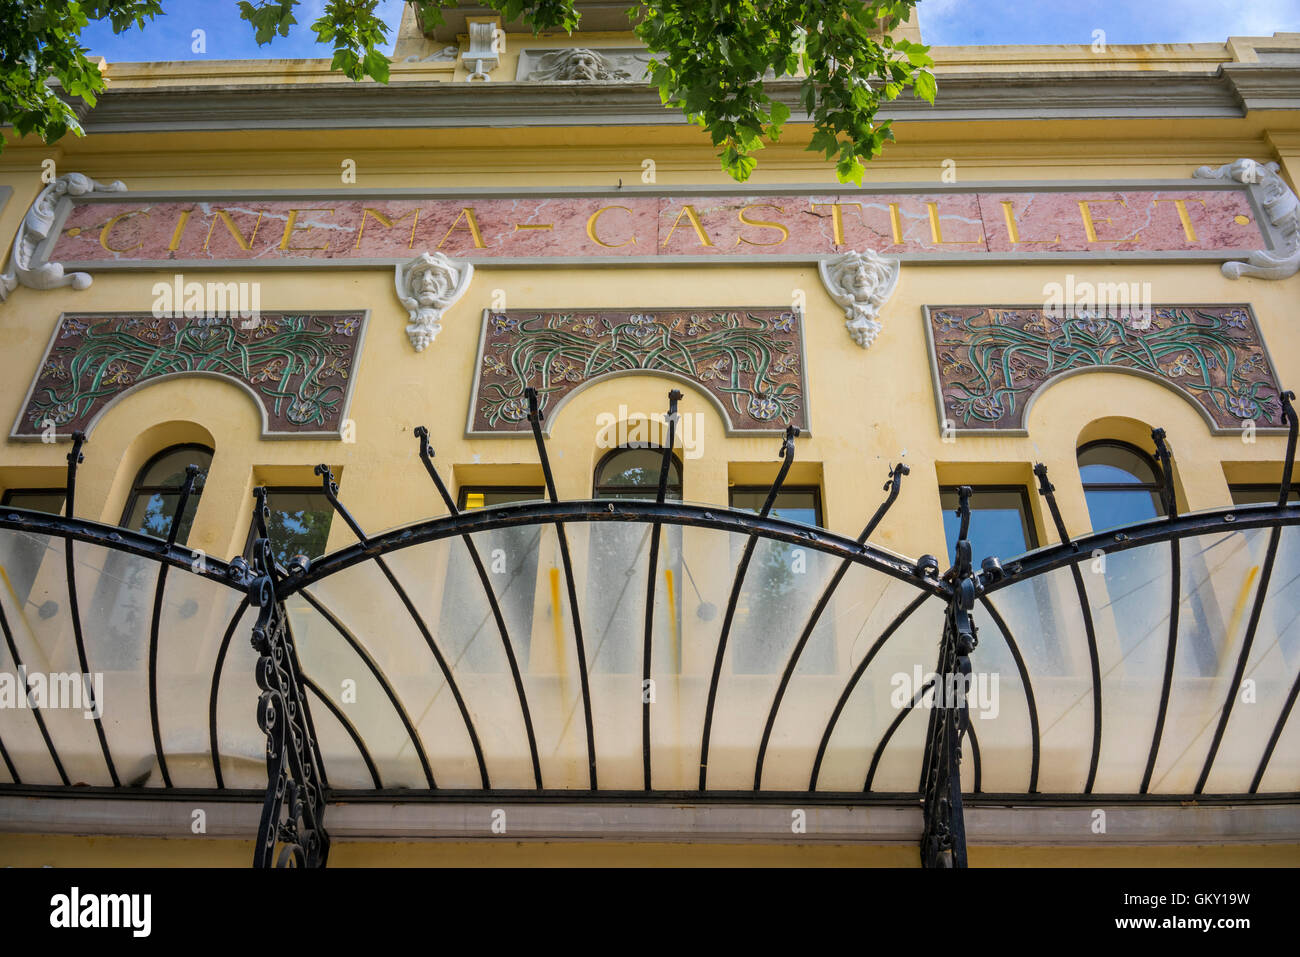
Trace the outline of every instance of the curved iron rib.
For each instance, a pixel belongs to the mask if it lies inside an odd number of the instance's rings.
[[[720,634],[711,677],[704,720],[700,754],[699,791],[706,790],[707,774],[711,728],[720,676],[728,639],[741,589],[758,540],[757,532],[751,532],[736,570]],[[788,425],[779,455],[783,460],[775,480],[767,495],[759,514],[764,519],[768,516],[793,461],[794,451],[793,439],[799,435],[799,428]]]
[[[406,710],[401,703],[396,693],[373,658],[340,620],[304,587],[299,593],[340,635],[362,661],[380,686],[396,712],[404,727],[420,762],[430,789],[437,789],[426,752]]]
[[[64,786],[69,786],[71,783],[66,773],[49,733],[39,708],[28,700],[28,704],[46,745],[55,768]],[[16,674],[25,676],[25,670],[2,605],[0,605],[0,628],[3,632],[5,640],[14,661]],[[21,684],[20,693],[27,695],[27,690],[25,677],[19,683]]]
[[[1167,714],[1168,704],[1170,699],[1175,662],[1181,599],[1181,544],[1179,538],[1170,541],[1171,551],[1171,576],[1169,626],[1160,700],[1147,762],[1139,790],[1142,795],[1148,793],[1157,758]]]
[[[67,538],[64,543],[67,591],[75,645],[82,674],[91,674],[82,630],[76,581],[72,538]],[[74,513],[75,489],[77,465],[85,460],[81,449],[85,441],[84,432],[77,431],[72,434],[73,446],[67,457],[67,474],[65,498],[65,514],[70,520]],[[91,697],[91,709],[100,746],[113,786],[120,787],[120,781],[111,755],[102,721],[101,709],[94,700],[90,683],[86,683],[85,693]]]
[[[519,700],[528,741],[536,788],[542,789],[542,779],[539,754],[530,710],[521,673],[500,605],[479,552],[471,536],[467,533],[461,536],[474,566],[499,633]],[[432,462],[433,452],[429,444],[427,427],[419,426],[413,431],[420,441],[420,457],[449,513],[453,518],[459,514],[459,510]]]
[[[209,734],[211,761],[217,789],[224,789],[224,779],[221,771],[218,741],[218,724],[217,713],[220,683],[226,654],[235,629],[249,605],[249,599],[246,595],[236,609],[223,635],[215,660],[209,700]]]
[[[1003,618],[987,596],[981,596],[980,600],[1001,632],[1012,655],[1024,686],[1031,729],[1031,763],[1030,780],[1027,793],[1037,793],[1037,786],[1040,758],[1040,729],[1036,701],[1028,671],[1018,646],[1010,629]]]
[[[763,767],[771,735],[779,708],[802,653],[825,609],[852,563],[846,557],[828,582],[812,611],[791,653],[773,698],[761,738],[755,766],[754,791],[760,790]],[[889,494],[860,534],[857,540],[859,544],[865,543],[894,502],[899,494],[902,476],[909,474],[911,469],[901,463],[896,467],[891,468],[885,487]]]
[[[442,672],[465,724],[475,755],[484,789],[490,788],[489,777],[480,741],[465,701],[455,680],[453,672],[421,616],[404,588],[384,560],[382,555],[375,554],[373,560],[389,582],[428,646]],[[369,544],[369,539],[359,525],[337,498],[337,486],[327,465],[321,464],[315,467],[316,474],[322,477],[324,493],[333,507],[363,544]]]
[[[931,596],[927,593],[921,593],[905,606],[885,628],[854,671],[842,692],[824,730],[811,772],[808,791],[815,791],[821,767],[828,744],[840,716],[849,698],[866,669],[884,644],[919,606]]]
[[[586,736],[590,789],[597,790],[598,784],[595,733],[592,711],[588,667],[570,551],[564,524],[558,520],[555,525],[564,570],[575,641]],[[530,408],[528,415],[543,471],[548,496],[553,504],[558,504],[558,496],[540,425],[543,415],[539,407],[537,390],[530,386],[524,391]]]
[[[900,712],[890,724],[882,736],[873,754],[863,788],[863,792],[870,792],[879,763],[889,742],[904,720],[913,709],[918,706],[927,691],[934,686],[937,679],[931,676],[914,695],[910,704]]]
[[[1300,674],[1298,674],[1275,724],[1249,789],[1249,793],[1253,794],[1257,793],[1270,760],[1297,699],[1300,694]]]
[[[14,784],[22,784],[21,778],[16,768],[11,759],[2,739],[0,739],[0,759],[2,759]]]
[[[352,739],[363,759],[371,776],[375,788],[381,790],[383,786],[378,770],[361,737],[352,723],[341,709],[325,695],[323,691],[306,675],[301,674],[301,679],[305,687],[317,697],[321,702],[333,715],[347,732]],[[329,782],[324,782],[327,789]]]
[[[646,597],[644,612],[642,709],[643,785],[645,791],[651,790],[652,772],[651,752],[650,697],[646,692],[652,679],[654,605],[662,522],[652,522],[648,560]],[[678,389],[669,391],[669,408],[666,418],[668,429],[667,443],[663,446],[661,464],[656,495],[656,504],[661,505],[665,502],[667,481],[671,465],[678,416],[677,405],[683,394]]]
[[[1102,730],[1101,680],[1098,650],[1090,604],[1082,575],[1075,560],[1068,563],[1078,599],[1088,647],[1092,690],[1093,731],[1089,770],[1083,793],[1092,793],[1098,768]],[[1078,545],[1072,541],[1067,532],[1054,496],[1054,486],[1048,481],[1046,464],[1038,463],[1032,468],[1040,483],[1039,492],[1046,500],[1062,546],[1078,553]]]
[[[155,752],[164,787],[170,788],[172,784],[167,766],[161,737],[157,693],[157,661],[161,610],[169,565],[160,563],[152,613],[148,661],[148,684],[150,716]],[[169,549],[175,544],[182,518],[199,468],[192,464],[186,466],[184,482],[180,494],[177,508],[169,526],[167,544]]]

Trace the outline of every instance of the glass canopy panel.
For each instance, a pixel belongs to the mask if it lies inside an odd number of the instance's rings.
[[[1202,587],[1205,605],[1213,612],[1215,599],[1221,596],[1234,600],[1233,607],[1221,609],[1235,627],[1228,633],[1231,640],[1220,649],[1218,671],[1226,675],[1222,695],[1214,704],[1214,725],[1218,720],[1239,655],[1251,607],[1239,612],[1234,601],[1247,590],[1244,583],[1256,567],[1261,576],[1264,557],[1275,531],[1278,536],[1277,551],[1259,621],[1246,662],[1243,679],[1205,786],[1206,793],[1238,793],[1248,791],[1276,722],[1300,670],[1300,552],[1300,530],[1295,525],[1283,528],[1251,530],[1235,575],[1214,569],[1214,581]],[[1287,750],[1285,734],[1274,750],[1268,767],[1275,772],[1261,784],[1260,791],[1300,791],[1300,751],[1293,746]]]
[[[971,657],[972,678],[968,701],[968,712],[980,751],[981,791],[996,793],[1025,793],[1029,791],[1032,771],[1033,724],[1031,720],[1030,693],[1035,687],[1035,677],[1027,668],[1023,677],[1012,652],[1013,642],[1017,650],[1027,637],[1018,635],[1008,627],[1006,633],[989,612],[985,603],[976,603],[973,615],[978,635],[978,645]],[[974,790],[973,749],[967,745],[963,750],[962,784],[964,790]]]
[[[1039,786],[1041,791],[1073,793],[1083,791],[1087,780],[1093,737],[1093,692],[1088,639],[1076,586],[1069,568],[1060,568],[1004,587],[987,596],[992,606],[999,612],[1017,642],[1033,684],[1040,727],[1041,752]],[[983,640],[972,656],[972,668],[984,667],[977,663],[983,647]],[[1087,589],[1088,572],[1082,574]]]
[[[257,703],[260,693],[256,680],[256,664],[259,656],[249,641],[260,610],[248,605],[240,613],[237,608],[238,616],[225,624],[219,638],[227,647],[216,677],[215,729],[209,729],[209,736],[215,733],[222,787],[265,790],[267,783],[266,758],[266,737],[256,723]],[[205,692],[203,698],[211,706],[211,692]],[[310,704],[314,717],[318,709],[314,700]],[[207,719],[202,726],[209,728]]]

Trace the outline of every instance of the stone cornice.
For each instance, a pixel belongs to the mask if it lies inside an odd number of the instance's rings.
[[[512,126],[686,125],[680,112],[663,108],[656,90],[636,83],[459,83],[413,80],[387,85],[321,83],[171,86],[160,88],[107,91],[82,122],[88,133],[259,129],[438,128]],[[1300,109],[1300,69],[1234,64],[1211,73],[1114,71],[1079,73],[965,73],[940,77],[940,96],[934,107],[907,95],[887,105],[880,116],[900,121],[939,121],[1210,117],[1241,117],[1254,109]],[[794,123],[807,119],[798,102],[798,80],[769,81],[768,87],[792,109]]]

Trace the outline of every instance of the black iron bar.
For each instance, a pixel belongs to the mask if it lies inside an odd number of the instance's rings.
[[[1155,448],[1161,475],[1161,497],[1166,510],[1166,517],[1170,519],[1178,517],[1171,452],[1166,441],[1166,431],[1162,428],[1152,429],[1151,435]]]
[[[1274,525],[1271,530],[1252,609],[1234,671],[1210,747],[1194,791],[1198,794],[1202,792],[1206,784],[1232,712],[1241,684],[1268,592],[1282,532],[1281,525]],[[1294,393],[1287,392],[1282,394],[1283,415],[1289,427],[1287,458],[1283,465],[1283,477],[1279,495],[1279,509],[1285,508],[1288,494],[1300,422],[1291,403]]]
[[[1274,726],[1249,789],[1250,795],[1257,793],[1277,744],[1297,699],[1300,694],[1300,673],[1292,685],[1288,696]]]
[[[880,634],[850,677],[840,695],[823,732],[811,772],[808,792],[816,791],[821,766],[831,737],[841,714],[858,682],[875,656],[885,643],[922,603],[931,596],[927,593],[920,593],[906,607],[902,609]]]
[[[840,565],[827,584],[812,611],[790,655],[772,701],[760,742],[755,766],[754,789],[760,790],[764,762],[777,714],[801,655],[814,630],[831,599],[852,564],[851,559],[842,559]],[[900,490],[902,477],[911,471],[906,465],[900,463],[890,469],[884,488],[888,494],[858,537],[857,543],[864,544],[897,498]]]
[[[1170,541],[1171,556],[1170,561],[1170,602],[1168,634],[1162,679],[1161,693],[1147,761],[1138,793],[1147,793],[1154,771],[1165,724],[1171,692],[1176,657],[1181,599],[1181,541],[1176,538]]]
[[[489,777],[482,748],[469,710],[454,677],[454,673],[428,628],[406,591],[380,554],[373,554],[372,558],[392,587],[413,621],[443,674],[464,722],[475,754],[483,787],[490,788]],[[364,546],[369,550],[370,540],[361,527],[337,498],[338,487],[328,466],[320,463],[315,469],[316,474],[322,477],[323,490],[327,499]]]
[[[151,726],[157,761],[164,787],[172,787],[162,742],[157,693],[157,666],[161,610],[169,565],[160,564],[157,579],[151,622],[148,662],[148,686]],[[190,494],[199,471],[199,466],[189,464],[186,468],[177,508],[169,525],[167,543],[169,549],[175,544]]]
[[[299,593],[338,633],[360,659],[374,678],[390,702],[405,730],[419,760],[428,785],[432,790],[437,788],[427,755],[408,713],[378,664],[352,633],[322,602],[306,589],[302,589]]]
[[[15,666],[15,675],[18,685],[17,692],[25,696],[29,695],[25,677],[26,673],[2,605],[0,605],[0,626]],[[47,748],[55,768],[64,786],[70,786],[71,782],[66,773],[50,735],[39,707],[28,698],[28,705]]]
[[[1088,647],[1092,692],[1093,728],[1089,769],[1084,793],[1090,793],[1094,784],[1099,763],[1102,729],[1102,694],[1099,655],[1090,603],[1085,583],[1076,561],[1070,561],[1069,566],[1078,601]],[[1045,499],[1061,540],[1061,545],[1075,552],[1080,551],[1081,545],[1068,537],[1054,494],[1054,486],[1048,481],[1046,464],[1039,463],[1034,466],[1034,473],[1039,479],[1039,492]]]
[[[383,785],[377,767],[356,728],[346,715],[317,685],[310,677],[303,673],[300,677],[304,687],[315,695],[346,731],[356,746],[370,774],[376,789],[382,789]],[[324,776],[324,771],[322,767],[322,783],[328,789],[329,785]]]
[[[1025,662],[1011,630],[997,609],[986,595],[981,595],[980,601],[1001,632],[1013,657],[1025,690],[1031,733],[1031,766],[1028,793],[1036,793],[1040,759],[1040,732],[1039,719],[1032,684]]]
[[[914,695],[911,703],[901,710],[886,729],[873,753],[863,788],[863,792],[870,792],[879,763],[889,742],[911,710],[917,707],[926,693],[936,684],[936,676],[931,676]]]
[[[651,524],[648,563],[646,598],[644,611],[642,709],[643,785],[645,790],[650,791],[652,784],[651,737],[651,697],[648,689],[652,687],[653,625],[655,596],[662,523],[657,520]],[[668,392],[669,408],[666,416],[667,440],[662,449],[661,464],[655,503],[662,506],[666,497],[667,482],[672,461],[678,415],[678,403],[683,395],[678,389]]]
[[[749,535],[735,573],[716,651],[707,700],[701,744],[700,760],[699,790],[706,790],[711,728],[723,661],[736,608],[750,562],[757,545],[758,535],[755,530]],[[792,464],[794,455],[794,440],[799,434],[799,428],[788,425],[779,453],[782,460],[777,476],[766,497],[759,514],[760,518],[767,519]]]
[[[2,759],[14,784],[21,784],[21,778],[3,742],[3,738],[0,738],[0,759]]]
[[[246,595],[236,609],[224,633],[215,659],[210,691],[208,718],[211,761],[217,789],[224,789],[224,779],[221,771],[218,735],[218,706],[220,682],[223,671],[225,658],[236,627],[249,606],[249,600]]]
[[[84,638],[79,607],[72,538],[64,541],[65,564],[70,616],[80,669],[83,675],[91,675]],[[86,440],[84,432],[75,430],[72,434],[72,447],[67,456],[67,471],[65,501],[65,516],[71,520],[74,513],[75,493],[77,466],[85,460],[81,450]],[[120,781],[110,751],[102,721],[102,709],[100,703],[94,701],[92,683],[87,681],[83,692],[91,699],[91,710],[99,743],[113,786],[120,786]]]
[[[539,755],[533,723],[524,685],[517,659],[499,602],[475,543],[470,534],[466,533],[461,536],[474,566],[496,625],[508,663],[519,701],[526,732],[536,788],[543,788]],[[434,453],[429,443],[428,429],[419,425],[413,432],[419,440],[419,455],[449,513],[453,518],[459,514],[459,510],[432,462]]]
[[[595,735],[587,661],[569,545],[564,525],[561,521],[556,521],[555,526],[564,572],[574,635],[584,717],[588,762],[589,787],[593,790],[598,789],[598,780]],[[536,388],[528,387],[525,392],[529,408],[528,416],[538,453],[550,502],[558,505],[558,496],[541,428],[544,415],[540,409]]]

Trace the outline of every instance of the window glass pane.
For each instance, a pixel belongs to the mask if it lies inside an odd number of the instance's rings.
[[[267,520],[268,534],[273,546],[275,560],[286,565],[294,557],[301,554],[313,559],[324,554],[334,510],[322,492],[270,489],[268,496],[269,516]]]
[[[972,544],[972,561],[978,567],[984,557],[995,556],[1003,560],[1017,556],[1035,547],[1037,542],[1026,508],[1024,495],[1018,490],[993,490],[975,488],[970,500],[971,518],[968,537]],[[955,512],[959,501],[956,489],[942,489],[941,494],[945,535],[950,563],[953,559],[953,545],[960,529],[960,521]]]
[[[770,513],[772,517],[813,526],[820,527],[820,520],[817,491],[813,489],[790,489],[779,492]],[[748,489],[731,489],[730,504],[733,509],[759,513],[767,497],[769,490],[756,488]]]
[[[1234,505],[1276,504],[1279,496],[1279,486],[1259,485],[1239,485],[1230,487],[1231,498]],[[1300,501],[1300,490],[1292,486],[1288,495],[1288,502],[1295,502]]]
[[[654,448],[621,450],[600,463],[594,484],[600,493],[597,497],[620,497],[604,492],[611,488],[657,489],[664,452]],[[680,487],[681,479],[676,460],[670,462],[668,477],[668,487]],[[680,499],[680,490],[675,494],[670,494],[669,498]]]
[[[66,493],[61,489],[49,490],[11,490],[5,493],[3,503],[7,505],[52,514],[62,514]]]
[[[1105,444],[1088,447],[1079,452],[1078,459],[1081,477],[1084,484],[1158,484],[1155,472],[1147,459],[1135,450],[1118,444]]]
[[[1085,495],[1093,531],[1101,531],[1132,523],[1148,520],[1159,516],[1162,512],[1157,493],[1143,489],[1125,490],[1107,490],[1085,489]]]
[[[211,454],[202,449],[192,448],[180,448],[163,455],[146,470],[139,480],[138,485],[149,487],[165,486],[179,488],[184,483],[186,466],[192,464],[199,466],[200,475],[195,484],[199,486],[211,463]]]

